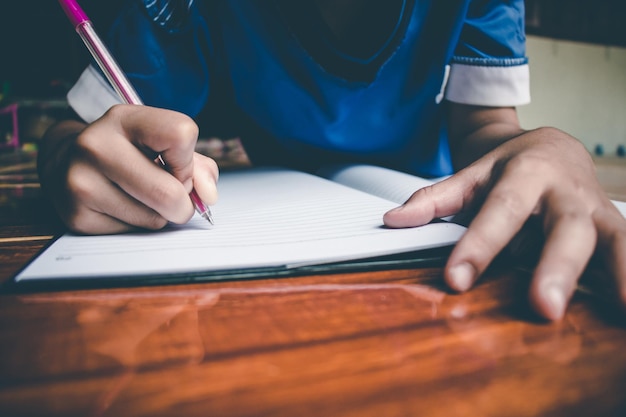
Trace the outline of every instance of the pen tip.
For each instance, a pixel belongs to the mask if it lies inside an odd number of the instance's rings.
[[[211,212],[208,208],[207,211],[204,212],[200,215],[204,218],[212,225],[214,225],[214,220]]]

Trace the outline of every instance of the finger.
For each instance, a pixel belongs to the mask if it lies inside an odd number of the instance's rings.
[[[548,201],[545,222],[546,241],[538,264],[533,275],[530,291],[530,301],[537,312],[542,316],[551,320],[561,319],[568,303],[576,287],[576,283],[583,272],[596,247],[597,232],[591,217],[583,204],[577,199],[569,198],[564,195],[552,195]]]
[[[492,261],[520,230],[526,221],[535,210],[543,192],[542,188],[536,184],[542,184],[542,180],[531,175],[521,175],[514,165],[509,165],[502,173],[500,179],[494,186],[487,196],[480,210],[471,223],[463,237],[457,243],[450,256],[444,272],[445,279],[449,286],[458,291],[465,291],[471,287]]]
[[[135,228],[108,215],[95,211],[91,210],[86,207],[82,207],[75,213],[76,215],[72,219],[72,221],[67,223],[69,228],[76,233],[88,235],[100,235],[125,233],[134,230]]]
[[[135,199],[159,213],[164,218],[172,222],[180,224],[187,222],[193,214],[193,206],[188,195],[191,190],[191,185],[188,192],[184,185],[162,168],[147,158],[129,142],[120,140],[118,158],[108,156],[99,160],[99,167],[106,177],[116,184],[128,194]]]
[[[188,191],[191,192],[193,171],[193,155],[198,136],[198,128],[194,121],[184,114],[168,110],[143,106],[132,106],[135,111],[123,113],[125,115],[121,119],[121,126],[126,137],[130,138],[133,144],[141,149],[147,149],[161,156],[168,171],[184,184]]]
[[[597,226],[598,236],[598,247],[604,255],[608,266],[610,274],[614,277],[618,293],[618,298],[624,308],[626,305],[626,221],[622,215],[612,205],[609,209],[595,211],[594,218]]]
[[[72,230],[88,234],[104,234],[125,232],[136,228],[159,229],[167,225],[167,220],[150,208],[129,196],[112,183],[90,164],[78,162],[71,167],[68,173],[68,187],[71,194],[74,198],[75,206],[71,216],[68,221]]]
[[[216,185],[219,175],[218,167],[214,160],[203,155],[196,153],[194,156],[194,173],[193,182],[194,188],[202,200],[207,204],[212,205],[216,203],[218,198],[217,186]]]
[[[193,206],[188,195],[191,190],[192,183],[190,179],[187,187],[145,155],[123,134],[116,132],[111,133],[107,126],[96,123],[90,131],[79,136],[77,145],[87,159],[111,181],[116,184],[132,197],[147,206],[152,208],[166,219],[175,223],[183,223],[189,220],[193,214]],[[190,166],[193,170],[193,162]]]
[[[458,213],[468,206],[474,197],[474,191],[477,187],[477,181],[474,175],[474,170],[464,170],[445,180],[430,186],[419,189],[402,205],[387,212],[383,217],[383,221],[386,226],[394,228],[413,227],[425,224],[436,218],[443,217]]]

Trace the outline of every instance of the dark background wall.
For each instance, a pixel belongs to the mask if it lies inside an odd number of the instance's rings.
[[[626,1],[622,0],[525,0],[526,10],[527,33],[546,37],[616,46],[626,47]]]
[[[0,8],[0,88],[10,88],[12,95],[45,97],[62,95],[65,85],[74,81],[88,62],[88,54],[80,39],[65,16],[56,0],[18,0],[2,2]],[[103,34],[119,7],[126,0],[81,0],[80,4],[92,20],[97,30]]]
[[[33,97],[62,96],[67,86],[75,80],[88,61],[88,54],[55,0],[17,0],[1,2],[0,10],[0,89],[10,88],[12,95]],[[626,47],[626,0],[526,0],[528,33],[560,39],[567,39]],[[103,34],[122,3],[135,0],[81,0],[80,4],[91,18],[97,30]]]

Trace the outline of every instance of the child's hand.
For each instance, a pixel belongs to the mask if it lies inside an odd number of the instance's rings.
[[[79,233],[98,234],[125,232],[136,228],[157,229],[164,227],[168,222],[185,223],[192,217],[194,210],[189,194],[194,186],[200,197],[209,205],[217,200],[216,183],[219,172],[214,161],[194,152],[199,130],[192,119],[178,112],[136,105],[119,105],[113,107],[99,119],[88,126],[75,122],[64,122],[53,128],[45,137],[39,165],[42,185],[52,198],[62,218],[69,228]],[[154,161],[160,155],[165,163],[165,168]]]
[[[596,180],[594,164],[585,148],[575,139],[559,130],[546,128],[525,133],[507,142],[447,180],[417,192],[401,207],[385,214],[384,221],[389,227],[407,227],[425,224],[434,218],[448,216],[467,209],[480,208],[462,239],[458,243],[449,258],[444,272],[446,281],[454,290],[465,291],[471,287],[498,253],[517,235],[530,217],[538,217],[542,220],[545,243],[531,283],[530,299],[537,312],[548,319],[561,319],[581,275],[594,252],[601,254],[616,281],[622,303],[626,305],[626,221],[610,201]]]

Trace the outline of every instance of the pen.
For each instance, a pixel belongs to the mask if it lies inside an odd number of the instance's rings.
[[[70,21],[104,74],[123,102],[131,104],[143,105],[142,101],[117,63],[97,34],[90,20],[82,9],[75,0],[59,0],[59,3]],[[213,217],[209,207],[203,202],[194,189],[189,195],[198,213],[212,224],[214,224]],[[164,162],[159,155],[158,159],[163,165]]]

